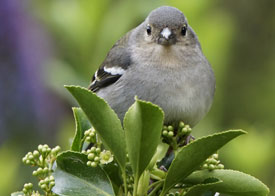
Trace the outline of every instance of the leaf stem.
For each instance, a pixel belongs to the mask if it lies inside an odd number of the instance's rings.
[[[148,190],[149,190],[157,185],[164,182],[162,181],[164,180],[161,180],[157,181],[151,184],[148,188]]]
[[[124,170],[122,170],[123,180],[124,184],[124,188],[125,196],[127,196],[128,192],[127,181],[126,171]]]
[[[139,179],[137,174],[136,176],[135,174],[134,183],[133,196],[137,196],[138,183]]]
[[[153,196],[159,189],[159,187],[160,189],[163,183],[163,181],[157,181],[160,182],[156,185],[155,183],[156,186],[149,194],[148,196]],[[152,185],[153,185],[153,184],[152,183]]]

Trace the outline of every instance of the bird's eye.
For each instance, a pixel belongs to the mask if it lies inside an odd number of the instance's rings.
[[[185,24],[182,28],[181,33],[184,37],[186,35],[187,27]]]
[[[151,35],[151,27],[148,25],[146,28],[147,34],[150,35]]]

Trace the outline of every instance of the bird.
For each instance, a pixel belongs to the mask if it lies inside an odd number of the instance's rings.
[[[179,9],[169,6],[162,6],[151,11],[144,21],[135,28],[131,30],[124,36],[115,43],[108,53],[105,59],[93,76],[91,83],[88,88],[106,101],[116,113],[122,123],[126,112],[134,102],[136,97],[142,100],[151,102],[159,106],[164,112],[164,124],[169,124],[182,121],[192,127],[196,125],[206,114],[209,110],[212,104],[215,91],[215,77],[210,64],[204,55],[197,36],[194,31],[188,23],[186,17]]]

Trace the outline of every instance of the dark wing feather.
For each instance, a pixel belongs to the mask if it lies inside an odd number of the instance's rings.
[[[107,72],[103,69],[106,68],[118,67],[124,70],[125,70],[130,66],[131,62],[131,58],[128,50],[127,47],[128,42],[131,31],[130,31],[115,44],[109,52],[107,56],[104,61],[100,67],[95,73],[93,76],[92,81],[89,87],[90,91],[97,92],[98,90],[116,82],[122,75],[120,74],[112,74],[108,72]]]

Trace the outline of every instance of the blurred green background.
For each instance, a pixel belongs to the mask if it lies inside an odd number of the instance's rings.
[[[275,8],[273,0],[250,1],[246,0],[233,1],[217,0],[175,0],[171,1],[141,0],[34,0],[0,0],[0,103],[1,107],[0,126],[0,195],[9,195],[12,191],[21,190],[24,182],[35,182],[31,175],[31,169],[21,163],[21,158],[40,144],[48,143],[52,146],[58,144],[66,151],[74,131],[74,124],[71,106],[77,105],[63,87],[64,84],[75,84],[87,87],[94,72],[103,60],[109,50],[116,41],[128,31],[141,23],[151,10],[162,5],[172,5],[183,11],[191,25],[199,37],[204,53],[212,65],[216,76],[217,82],[215,98],[211,111],[194,129],[193,134],[197,137],[223,130],[239,128],[246,130],[248,134],[235,140],[222,149],[220,153],[221,159],[227,168],[237,169],[248,173],[260,179],[270,187],[271,195],[275,195],[275,38]]]

